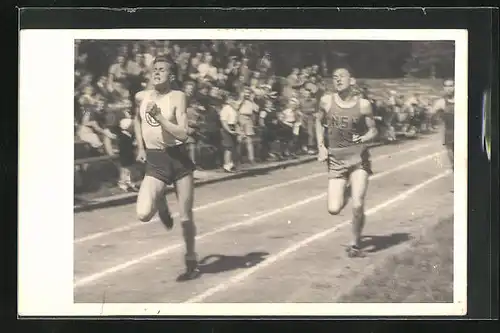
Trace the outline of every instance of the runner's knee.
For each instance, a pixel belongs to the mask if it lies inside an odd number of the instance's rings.
[[[142,222],[146,222],[150,221],[154,214],[153,204],[148,202],[144,202],[144,200],[138,200],[137,204],[136,209],[137,218]]]
[[[343,202],[339,201],[330,201],[328,204],[328,210],[329,214],[334,215],[338,215],[341,211],[343,207]]]
[[[352,203],[352,208],[355,209],[362,209],[364,205],[364,198],[357,196],[353,196],[351,201]]]

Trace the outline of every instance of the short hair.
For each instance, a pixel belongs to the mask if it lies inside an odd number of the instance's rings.
[[[166,56],[162,55],[155,57],[154,62],[153,60],[153,65],[159,62],[164,62],[168,63],[171,67],[175,64],[174,63],[172,59]]]
[[[351,77],[355,77],[353,69],[349,64],[342,63],[337,65],[333,68],[332,74],[336,71],[340,69],[344,69],[348,72]]]

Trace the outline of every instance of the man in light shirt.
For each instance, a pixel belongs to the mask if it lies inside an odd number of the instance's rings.
[[[240,103],[238,107],[238,122],[241,128],[241,137],[242,141],[245,141],[248,160],[250,164],[255,164],[255,158],[253,142],[253,137],[255,136],[254,119],[258,110],[258,105],[254,101],[254,95],[250,89],[246,88],[243,94],[243,99]]]
[[[237,109],[239,104],[237,100],[237,94],[233,94],[228,96],[226,102],[219,113],[221,124],[221,130],[222,146],[224,150],[224,154],[223,158],[224,162],[223,167],[224,171],[229,172],[234,172],[235,166],[234,159],[234,155],[238,142],[239,125],[238,122],[238,113]]]

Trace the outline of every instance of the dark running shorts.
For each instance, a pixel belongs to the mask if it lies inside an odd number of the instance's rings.
[[[343,159],[337,158],[330,150],[327,161],[328,169],[328,175],[329,179],[348,179],[351,173],[359,169],[365,170],[369,175],[373,174],[371,167],[370,155],[367,149],[365,151],[358,155],[354,157],[350,157],[349,159]]]
[[[191,173],[195,170],[195,166],[193,162],[190,158],[185,145],[179,145],[177,146],[169,147],[163,150],[159,149],[146,149],[146,176],[150,176],[164,182],[164,183],[169,185]]]

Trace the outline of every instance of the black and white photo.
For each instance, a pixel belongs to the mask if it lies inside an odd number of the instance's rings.
[[[467,222],[467,33],[459,30],[188,30],[143,30],[47,31],[53,38],[50,45],[64,53],[39,68],[29,58],[21,59],[21,75],[55,75],[50,85],[37,88],[26,80],[20,93],[35,95],[21,102],[31,116],[28,127],[38,134],[37,100],[50,100],[54,107],[46,140],[60,141],[59,154],[66,151],[64,161],[51,160],[60,181],[60,207],[49,226],[37,226],[58,231],[45,250],[62,256],[53,259],[61,272],[47,286],[47,290],[35,291],[28,280],[19,298],[27,313],[49,313],[121,315],[455,315],[466,313]],[[26,248],[19,278],[32,279],[37,270],[36,249]],[[21,34],[21,49],[40,48],[42,32],[26,31]],[[35,225],[26,229],[20,246],[38,236]],[[60,291],[50,306],[43,308],[41,303],[51,289]],[[28,158],[34,161],[53,156],[31,151]],[[36,220],[36,209],[24,217]]]

